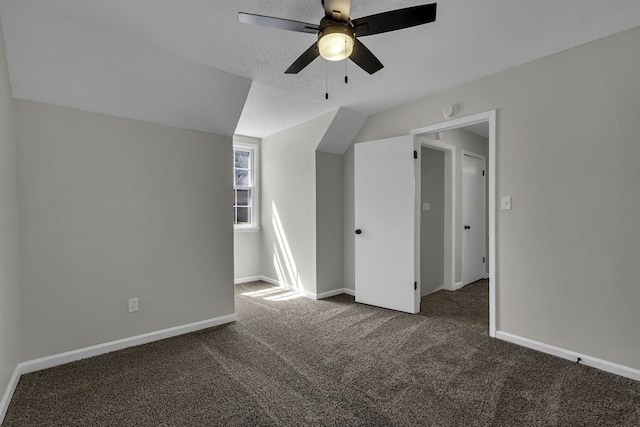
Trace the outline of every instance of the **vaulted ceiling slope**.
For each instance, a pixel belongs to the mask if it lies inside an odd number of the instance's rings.
[[[372,76],[350,63],[346,67],[350,83],[344,84],[345,62],[327,63],[319,58],[297,75],[284,75],[284,70],[315,41],[315,35],[284,31],[238,23],[237,15],[239,11],[317,23],[324,13],[320,0],[239,0],[235,1],[197,0],[1,0],[0,8],[14,97],[226,135],[236,133],[262,138],[332,110],[343,109],[334,128],[343,131],[351,116],[359,118],[549,55],[640,25],[640,1],[636,0],[539,0],[535,1],[471,0],[440,0],[436,22],[399,31],[366,37],[366,44],[386,67]],[[351,0],[352,18],[427,3],[419,0]],[[329,134],[328,147],[341,143]],[[360,119],[348,126],[355,128]]]

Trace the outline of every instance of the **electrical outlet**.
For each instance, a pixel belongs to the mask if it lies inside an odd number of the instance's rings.
[[[130,313],[133,312],[137,312],[138,310],[138,298],[132,298],[128,300],[128,308]]]

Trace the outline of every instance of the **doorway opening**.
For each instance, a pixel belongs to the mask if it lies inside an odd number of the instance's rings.
[[[416,244],[416,260],[417,278],[426,293],[441,289],[456,290],[473,281],[489,277],[489,336],[496,337],[496,300],[495,189],[496,152],[495,129],[495,110],[487,112],[444,122],[410,131],[414,137],[416,150],[427,155],[421,161],[421,167],[416,167],[416,231],[421,243],[425,241],[423,224],[433,239],[434,224],[441,224],[442,238],[438,236],[434,240],[441,242],[438,258],[442,260],[442,286],[436,286],[439,272],[433,278],[423,273],[421,266],[429,265],[422,262],[421,250],[437,251],[432,244],[429,248],[420,244]],[[438,170],[439,161],[444,163],[436,175],[441,173],[443,196],[433,203],[424,197],[437,197],[437,192],[432,192],[431,196],[423,194],[423,186],[422,165],[433,163]],[[476,203],[472,213],[465,215],[464,187],[467,186],[467,207]],[[471,173],[465,181],[465,163]],[[482,173],[481,179],[474,180],[473,173]],[[437,218],[441,213],[442,219]]]

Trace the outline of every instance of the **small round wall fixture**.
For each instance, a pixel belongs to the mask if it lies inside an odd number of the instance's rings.
[[[444,118],[449,119],[451,119],[457,112],[457,108],[455,104],[451,105],[450,105],[444,108],[443,113]]]

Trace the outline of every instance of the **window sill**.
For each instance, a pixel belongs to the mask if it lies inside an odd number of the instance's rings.
[[[259,227],[234,227],[234,233],[243,233],[258,232],[262,229]]]

